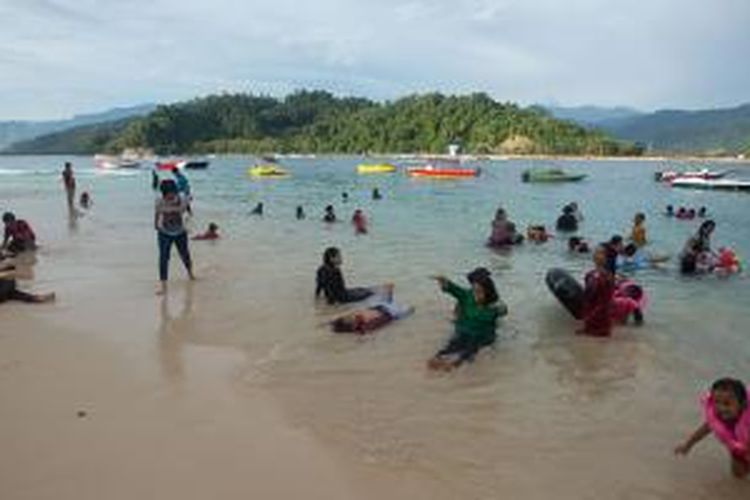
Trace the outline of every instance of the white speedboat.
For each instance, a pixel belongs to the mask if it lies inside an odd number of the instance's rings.
[[[732,179],[721,178],[719,179],[685,178],[678,178],[669,183],[674,187],[701,189],[709,189],[735,191],[750,191],[750,180]]]
[[[94,155],[94,162],[97,168],[108,169],[136,169],[140,167],[140,162],[136,160],[123,158],[118,156],[104,155]]]

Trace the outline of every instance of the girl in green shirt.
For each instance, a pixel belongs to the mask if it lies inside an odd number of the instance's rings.
[[[443,276],[435,277],[444,292],[457,299],[455,326],[455,332],[444,348],[428,361],[428,368],[439,370],[451,370],[466,361],[472,361],[479,349],[493,344],[496,339],[497,318],[507,315],[507,306],[500,300],[490,273],[487,269],[480,267],[468,274],[467,279],[471,285],[471,289],[460,287]]]

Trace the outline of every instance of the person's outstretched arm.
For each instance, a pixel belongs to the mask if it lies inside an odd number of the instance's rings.
[[[687,455],[695,444],[696,444],[702,440],[711,433],[710,428],[707,423],[703,423],[700,427],[697,428],[685,442],[677,446],[674,450],[675,454],[682,455]]]

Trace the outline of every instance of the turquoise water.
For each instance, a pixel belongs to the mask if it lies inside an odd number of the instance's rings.
[[[252,157],[216,157],[207,171],[188,172],[195,198],[193,230],[216,220],[226,237],[216,245],[193,245],[198,273],[203,277],[191,299],[191,332],[183,339],[187,344],[227,346],[245,351],[249,360],[240,378],[245,385],[262,387],[274,393],[293,419],[367,463],[413,468],[445,482],[446,490],[473,498],[492,498],[496,492],[545,499],[543,492],[556,487],[560,497],[580,498],[581,490],[600,498],[687,498],[686,494],[709,495],[727,469],[718,447],[705,445],[709,459],[676,463],[668,450],[698,419],[695,397],[713,379],[726,374],[750,380],[747,305],[750,301],[748,276],[680,278],[674,260],[661,269],[637,274],[651,298],[643,328],[623,327],[608,341],[575,338],[575,325],[547,291],[542,278],[549,267],[565,267],[580,277],[590,266],[588,258],[566,254],[564,237],[498,254],[484,247],[494,210],[501,204],[520,228],[539,223],[552,227],[562,205],[577,200],[585,218],[579,233],[594,242],[628,232],[635,211],[646,212],[650,252],[676,255],[701,221],[680,221],[661,216],[665,205],[705,206],[717,224],[713,246],[732,246],[742,256],[750,256],[750,194],[675,190],[653,181],[654,170],[687,165],[645,161],[556,161],[518,160],[473,162],[484,170],[481,178],[452,181],[414,180],[401,174],[360,176],[354,171],[361,158],[283,159],[291,178],[253,180],[245,174]],[[64,157],[0,157],[0,210],[11,209],[34,224],[42,244],[37,284],[66,292],[73,300],[95,294],[100,278],[120,273],[132,285],[125,294],[152,293],[147,286],[157,279],[152,224],[153,197],[149,171],[100,172],[89,158],[73,158],[79,189],[91,191],[95,208],[78,222],[67,221],[59,173]],[[426,375],[422,364],[450,334],[451,300],[441,295],[427,276],[443,273],[459,281],[478,264],[490,269],[511,312],[501,328],[498,346],[469,367],[447,377]],[[330,336],[321,324],[336,312],[311,300],[314,272],[325,246],[338,245],[344,253],[344,272],[350,285],[395,282],[397,299],[417,306],[416,315],[366,340]],[[558,185],[523,184],[520,171],[531,166],[556,166],[590,175],[584,182]],[[347,222],[325,227],[320,221],[325,204],[333,204],[340,219],[348,221],[355,208],[362,208],[370,220],[370,234],[357,237]],[[713,168],[736,168],[739,176],[750,174],[747,164],[713,164]],[[746,491],[727,485],[724,498],[744,498]],[[266,206],[263,218],[247,215],[259,200]],[[294,216],[296,205],[303,205],[309,218],[298,222]],[[178,263],[173,261],[172,281],[185,279]],[[371,189],[378,186],[385,199],[370,200]]]

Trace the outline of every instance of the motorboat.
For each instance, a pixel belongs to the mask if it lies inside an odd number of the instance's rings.
[[[538,168],[532,169],[524,170],[521,177],[523,182],[540,183],[548,183],[575,182],[580,181],[587,177],[587,174],[579,174],[568,173],[560,169],[553,168],[545,169]]]

